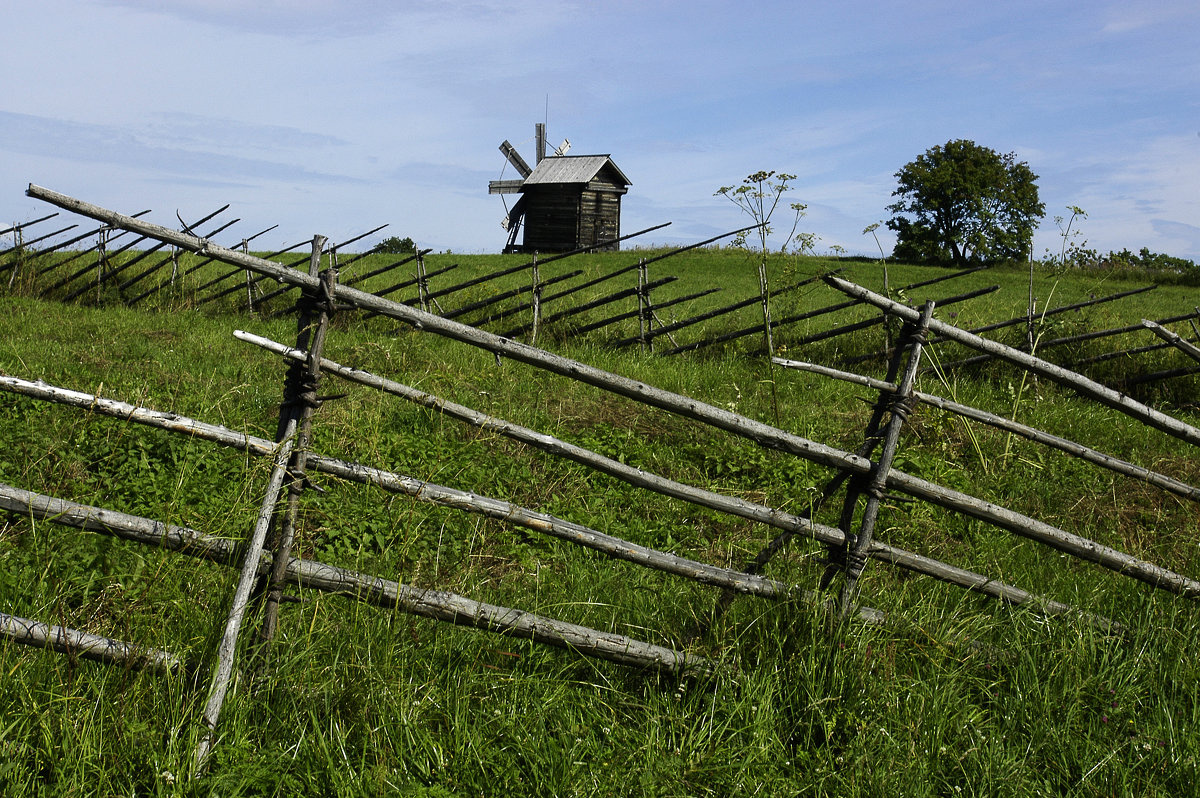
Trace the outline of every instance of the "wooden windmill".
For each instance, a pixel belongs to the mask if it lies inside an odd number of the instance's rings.
[[[563,252],[594,246],[598,249],[614,250],[620,248],[615,241],[620,235],[620,198],[628,191],[629,181],[608,155],[567,156],[570,140],[565,140],[550,156],[546,155],[545,124],[538,123],[535,127],[537,154],[535,165],[532,169],[508,140],[499,145],[501,152],[519,175],[519,179],[489,181],[489,194],[521,194],[509,210],[504,225],[509,234],[504,252]],[[517,245],[517,236],[524,229],[523,243]]]

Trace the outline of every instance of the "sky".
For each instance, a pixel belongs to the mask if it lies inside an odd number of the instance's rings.
[[[488,181],[517,177],[497,147],[506,138],[532,163],[535,123],[545,122],[551,146],[569,138],[572,155],[608,154],[632,183],[622,205],[622,234],[672,223],[627,245],[688,245],[750,223],[718,190],[762,169],[797,175],[784,199],[809,206],[798,230],[817,235],[816,252],[880,253],[866,227],[887,219],[898,170],[931,147],[962,138],[1026,161],[1036,175],[1047,216],[1035,236],[1035,253],[1058,252],[1064,241],[1053,217],[1084,209],[1078,242],[1101,251],[1148,249],[1200,262],[1200,5],[1193,0],[1059,2],[1047,0],[861,2],[658,0],[591,2],[461,0],[6,0],[0,42],[0,229],[55,210],[24,195],[29,182],[126,214],[151,209],[148,219],[173,228],[230,204],[219,220],[242,219],[214,240],[229,246],[275,224],[254,246],[272,250],[325,234],[334,244],[389,224],[356,246],[368,246],[385,236],[412,237],[422,248],[465,253],[500,252],[507,197],[487,194]],[[879,242],[888,254],[895,239],[881,227]]]

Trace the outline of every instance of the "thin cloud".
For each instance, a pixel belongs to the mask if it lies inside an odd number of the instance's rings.
[[[315,171],[299,165],[174,146],[160,146],[146,142],[138,131],[113,126],[92,124],[0,111],[0,150],[20,154],[53,158],[84,163],[136,168],[144,172],[214,178],[235,178],[243,182],[252,179],[278,181],[344,181],[357,182],[358,178]]]

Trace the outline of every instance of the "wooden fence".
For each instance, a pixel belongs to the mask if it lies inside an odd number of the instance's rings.
[[[305,246],[311,251],[283,262],[287,267],[313,272],[315,262],[340,271],[343,286],[360,286],[389,274],[407,273],[405,278],[370,292],[385,298],[405,289],[415,289],[416,295],[402,303],[536,345],[540,331],[556,325],[559,334],[582,335],[599,331],[629,319],[637,319],[637,334],[630,336],[610,335],[612,347],[638,345],[651,352],[662,337],[671,343],[661,354],[677,354],[731,342],[860,305],[854,302],[773,319],[769,318],[767,297],[782,297],[817,278],[782,288],[772,288],[764,281],[756,295],[682,319],[663,318],[667,309],[719,291],[718,286],[660,300],[661,289],[678,281],[672,274],[651,278],[650,265],[752,229],[744,228],[648,257],[581,281],[582,268],[551,274],[546,269],[609,243],[548,256],[534,255],[527,261],[450,284],[434,285],[435,278],[444,279],[456,264],[430,271],[425,263],[428,248],[367,271],[357,271],[357,262],[376,250],[340,257],[347,247],[383,229],[379,227],[332,245],[322,236],[263,256],[273,261]],[[181,267],[180,248],[106,225],[41,249],[32,246],[78,226],[74,225],[28,240],[20,237],[27,230],[58,215],[54,214],[9,229],[15,244],[0,255],[0,274],[8,270],[10,284],[23,274],[32,291],[46,298],[122,302],[132,307],[163,291],[177,304],[229,308],[232,303],[248,312],[269,315],[294,312],[297,289],[242,268],[231,268],[201,281],[198,272],[216,260],[210,256]],[[733,332],[681,343],[675,335],[703,322],[733,315],[756,304],[763,306],[763,319]],[[184,232],[190,233],[228,210],[228,204],[194,222],[179,221]],[[202,237],[209,241],[238,222],[235,218],[206,231]],[[597,311],[632,302],[636,306],[593,321]],[[249,253],[249,243],[273,229],[274,225],[241,240],[234,248]],[[95,237],[95,245],[69,254],[56,252]],[[617,241],[630,240],[667,226],[658,225],[620,237]],[[499,288],[499,280],[517,277],[521,278],[515,287]],[[626,284],[598,296],[597,291],[619,280]],[[971,270],[947,275],[933,282],[969,274]],[[471,290],[488,294],[482,299],[469,299]],[[854,327],[829,332],[833,336],[854,332]]]
[[[1116,634],[1121,624],[1015,585],[888,544],[876,535],[875,522],[884,494],[893,490],[981,521],[1159,589],[1193,599],[1200,597],[1200,581],[1003,507],[897,469],[894,460],[899,434],[917,402],[945,408],[982,422],[995,424],[1193,502],[1200,499],[1198,488],[1047,433],[1012,424],[913,389],[929,340],[949,340],[1014,364],[1186,442],[1200,444],[1200,430],[1064,368],[933,319],[934,301],[913,309],[830,274],[823,279],[855,303],[865,303],[904,323],[884,379],[865,383],[879,392],[861,448],[850,453],[721,408],[340,283],[337,269],[318,270],[321,249],[315,241],[309,270],[292,268],[31,185],[30,195],[130,234],[219,261],[259,279],[276,280],[301,292],[296,346],[290,346],[240,332],[235,337],[284,358],[288,366],[276,440],[268,440],[195,419],[13,377],[0,377],[0,389],[190,436],[273,460],[256,525],[240,543],[106,508],[84,506],[17,487],[0,486],[0,507],[28,516],[144,542],[239,569],[230,609],[214,659],[204,720],[209,733],[195,757],[202,768],[213,741],[226,691],[247,646],[241,631],[250,601],[262,602],[265,621],[256,633],[258,649],[271,645],[278,621],[276,610],[286,584],[328,591],[380,607],[535,641],[624,664],[675,672],[715,667],[694,654],[436,590],[418,590],[382,576],[359,573],[291,555],[298,496],[308,486],[307,473],[323,473],[422,501],[495,519],[718,589],[717,615],[738,595],[773,600],[802,597],[840,617],[882,623],[882,614],[862,605],[857,582],[869,560],[878,560],[1048,615],[1069,615]],[[836,471],[807,512],[795,513],[658,476],[537,431],[322,357],[330,317],[347,309],[373,313],[754,441]],[[588,467],[642,489],[765,525],[777,532],[771,543],[741,569],[722,567],[663,552],[510,502],[313,452],[309,443],[324,378],[349,380]],[[196,670],[195,664],[169,652],[145,650],[135,643],[103,639],[34,620],[0,616],[0,634],[33,645],[165,671]],[[817,590],[764,576],[774,555],[799,536],[825,546],[830,567]],[[841,493],[840,526],[817,523],[814,511]],[[842,587],[837,598],[826,598],[825,588],[840,574]],[[778,359],[782,367],[821,368]]]

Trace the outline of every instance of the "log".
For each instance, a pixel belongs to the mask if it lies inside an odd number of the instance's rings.
[[[665,334],[669,335],[678,330],[715,317],[721,316],[754,304],[760,301],[760,297],[752,297],[682,320],[660,327],[647,333],[648,336],[655,337]],[[817,275],[774,292],[777,297],[820,279]],[[633,336],[616,342],[611,346],[618,347],[626,346],[641,342],[639,338]],[[660,304],[656,307],[665,306]]]
[[[372,277],[388,272],[433,251],[431,247],[423,250],[419,250],[408,256],[400,260],[393,262],[364,274],[355,276],[343,281],[343,284],[352,286],[363,282]]]
[[[440,298],[458,291],[531,268],[535,264],[536,260],[530,260],[519,265],[497,270],[445,288],[427,295],[426,299],[430,300]],[[542,265],[583,253],[592,251],[598,248],[644,234],[668,226],[669,222],[644,229],[628,235],[569,251],[541,258],[540,263]]]
[[[258,518],[246,547],[233,597],[217,652],[215,666],[209,695],[202,717],[206,732],[199,742],[195,756],[196,771],[203,769],[215,738],[215,731],[233,673],[241,627],[255,582],[262,565],[264,543],[273,518],[295,441],[296,422],[292,419],[274,453],[274,466],[267,486]]]
[[[1037,347],[1039,351],[1080,342],[1141,331],[1143,327],[1140,323],[1117,328],[1089,332],[1040,342]],[[943,371],[988,361],[999,356],[989,353],[940,365],[939,369]],[[1200,317],[1200,310],[1193,312],[1158,320],[1158,324],[1167,324],[1193,320]]]
[[[186,277],[215,260],[210,257],[202,260],[198,263],[181,272],[176,279],[180,282]],[[167,282],[153,287],[134,297],[127,302],[127,305],[132,307],[150,295],[160,290]],[[258,237],[278,227],[278,225],[273,225],[247,238],[243,239],[242,244],[244,245]],[[177,280],[173,279],[172,284]]]
[[[296,442],[287,470],[287,502],[282,524],[275,523],[269,545],[272,556],[272,566],[268,580],[259,642],[266,643],[273,639],[278,622],[279,606],[282,600],[283,580],[296,532],[300,498],[303,492],[312,434],[312,419],[319,404],[318,393],[321,377],[320,360],[332,315],[332,289],[337,281],[337,270],[330,269],[321,274],[322,284],[321,294],[306,293],[303,311],[298,316],[298,348],[308,349],[311,355],[304,361],[290,363],[283,402],[280,407],[280,434],[286,434],[285,419],[296,425]],[[319,257],[324,238],[318,235],[313,242],[313,266],[319,266]]]
[[[574,270],[540,282],[536,285],[524,285],[463,306],[455,308],[442,314],[444,318],[454,319],[513,297],[522,295],[543,287],[574,278],[582,274],[582,270]],[[477,321],[470,326],[480,326],[481,322]]]
[[[429,503],[466,510],[565,539],[574,539],[599,550],[606,544],[601,533],[508,503],[339,460],[311,454],[309,463],[316,471],[410,496]],[[666,480],[531,431],[533,440],[545,439],[544,451],[556,453],[561,443],[563,456],[575,456],[582,462],[638,486],[791,532],[834,546],[845,545],[844,534],[838,529],[815,524],[803,517]],[[0,376],[0,389],[200,438],[261,456],[270,454],[275,446],[268,440],[174,414],[151,410],[66,389]],[[870,556],[1009,603],[1025,606],[1049,615],[1079,614],[1078,610],[993,579],[876,541],[871,545]],[[356,380],[372,377],[365,372],[350,370],[323,358],[321,368],[344,378],[346,370],[354,373]],[[713,582],[736,592],[763,594],[753,588],[761,583],[771,590],[770,583],[742,582],[750,588],[726,580]],[[649,550],[631,549],[636,561],[646,563]],[[264,339],[251,341],[269,348],[290,349]],[[455,405],[437,400],[439,408],[458,412]],[[248,340],[259,337],[245,333],[238,334]],[[186,545],[188,540],[180,538],[175,545]],[[684,570],[693,564],[684,560]],[[747,574],[732,572],[740,579]],[[609,469],[599,467],[607,460]]]
[[[669,276],[655,280],[644,286],[637,286],[620,290],[585,303],[569,308],[541,319],[541,325],[549,324],[632,296],[636,296],[639,292],[651,290],[673,282],[680,278],[673,276]],[[507,331],[501,334],[504,338],[510,338],[518,336],[528,331],[532,325],[527,324]],[[543,304],[547,299],[542,298]]]
[[[1058,307],[1035,314],[1038,320],[1042,320],[1047,317],[1100,304],[1106,303],[1153,290],[1157,288],[1156,284],[1150,285],[1072,304]],[[971,329],[970,333],[977,334],[1016,325],[1027,321],[1028,315],[1021,316]]]
[[[1036,315],[1039,319],[1073,310],[1079,310],[1085,307],[1109,302],[1156,289],[1156,284],[1135,289],[1048,310]],[[967,331],[977,334],[1029,322],[1028,312],[1022,315],[998,322],[978,327],[971,328]],[[887,356],[890,352],[890,348],[880,351],[843,360],[843,365],[850,365]],[[928,342],[932,344],[940,343],[943,339],[935,337]]]
[[[188,674],[195,667],[171,653],[105,637],[62,626],[56,626],[0,612],[0,637],[25,645],[49,650],[72,657],[137,669],[144,669],[163,675]]]
[[[160,249],[167,246],[167,242],[160,242],[137,255],[126,262],[101,274],[98,283],[105,283],[130,268]],[[190,228],[210,220],[221,213],[230,206],[227,204],[189,226],[185,225]],[[91,285],[81,287],[67,296],[64,301],[71,301],[91,289]],[[123,290],[123,285],[117,290]]]
[[[42,236],[15,244],[11,247],[0,251],[0,258],[1,258],[19,249],[24,250],[32,245],[75,228],[79,224],[73,224]],[[0,265],[0,272],[15,265],[12,263]],[[31,256],[39,254],[30,252]],[[65,241],[60,247],[68,244]],[[57,246],[50,249],[58,248]]]
[[[578,334],[583,334],[642,314],[642,308],[618,314],[600,321],[579,327],[574,331]],[[651,313],[714,293],[719,292],[721,288],[711,288],[702,291],[652,304],[648,307]],[[646,332],[647,339],[658,336],[660,330],[669,325],[661,325],[660,327]],[[636,338],[631,340],[636,342]]]
[[[103,225],[60,243],[42,250],[37,253],[39,257],[67,247],[99,234],[105,230],[109,229],[107,225]],[[65,265],[97,248],[93,246],[87,249],[78,251],[72,255],[45,266],[37,271],[37,276],[42,276]],[[134,218],[144,215],[150,211],[144,211],[134,214]]]
[[[1100,363],[1119,358],[1130,358],[1136,355],[1162,350],[1171,347],[1166,343],[1157,343],[1148,345],[1105,353],[1062,363],[1062,366],[1075,370],[1080,366]],[[1200,338],[1193,338],[1190,342],[1198,342]]]
[[[1191,375],[1200,373],[1200,366],[1189,366],[1142,374],[1122,380],[1119,385],[1126,389],[1142,384]]]
[[[401,289],[420,284],[422,280],[442,274],[458,268],[458,264],[451,264],[449,266],[408,279],[376,292],[373,292],[375,296],[382,298]]]
[[[990,268],[987,266],[978,266],[937,276],[924,280],[908,284],[897,289],[899,291],[909,291],[919,288],[955,279],[975,273]]]
[[[867,500],[857,536],[847,551],[846,577],[841,596],[841,617],[847,617],[857,591],[857,583],[866,561],[879,511],[886,489],[888,475],[898,447],[900,433],[908,412],[906,403],[910,399],[920,363],[923,341],[936,304],[932,300],[923,305],[918,325],[909,336],[909,357],[895,396],[895,401],[891,406],[889,422],[884,430],[882,449],[869,475],[866,488]]]
[[[1200,349],[1193,345],[1177,334],[1167,329],[1160,324],[1150,320],[1143,319],[1141,324],[1157,336],[1178,349],[1194,360],[1200,362]]]
[[[306,464],[313,470],[362,484],[374,485],[390,492],[410,496],[425,502],[467,511],[590,548],[603,554],[734,591],[767,597],[778,597],[788,594],[790,588],[782,583],[687,559],[616,538],[580,525],[503,501],[401,475],[310,453]],[[174,414],[151,410],[66,389],[0,376],[0,389],[83,409],[96,413],[182,433],[261,456],[270,455],[276,446],[268,440]],[[322,359],[322,370],[328,361]]]
[[[14,232],[19,231],[58,216],[58,211],[47,215],[27,222],[16,224],[0,231],[0,235],[5,235]]]
[[[219,284],[230,278],[241,274],[245,271],[245,267],[240,267],[210,280],[194,289],[197,293]],[[306,240],[268,254],[263,258],[268,260],[310,244],[312,240]],[[210,255],[195,268],[185,272],[185,276],[201,266],[219,259]],[[294,267],[308,259],[308,255],[303,258],[285,265],[289,267]],[[221,296],[241,289],[244,285],[239,285],[226,291]]]
[[[818,333],[807,336],[796,341],[793,345],[798,347],[854,332],[884,323],[886,315],[863,320]],[[999,285],[994,285],[949,297],[933,300],[938,306],[943,307],[989,294],[999,290]]]
[[[303,588],[335,593],[391,612],[395,611],[541,643],[626,665],[672,672],[711,669],[711,663],[697,656],[519,610],[479,602],[444,591],[416,588],[376,576],[372,576],[315,561],[290,558],[285,576],[288,583]],[[235,567],[239,549],[233,542],[194,530],[101,508],[74,503],[0,484],[0,507],[54,523],[108,534]],[[260,553],[257,570],[263,574],[270,565],[266,556]]]
[[[728,341],[756,333],[762,328],[757,325],[749,327],[704,340],[666,350],[660,354],[667,355],[677,354]],[[861,304],[858,300],[852,300],[784,317],[774,322],[775,326],[790,324],[834,312]],[[761,301],[757,296],[736,305],[732,305],[718,313],[713,313],[710,315],[721,315],[726,312]],[[821,279],[824,275],[817,275],[814,279]]]
[[[485,282],[519,272],[532,266],[535,261],[531,260],[516,266],[506,268],[487,273],[428,295],[427,299],[436,299]],[[566,252],[544,257],[540,261],[541,265],[591,251],[654,231],[669,226],[670,222],[650,227],[615,239],[611,239]]]
[[[76,271],[66,278],[61,280],[40,292],[39,296],[44,296],[54,291],[69,285],[77,279],[92,271],[96,267],[93,265],[88,265]],[[111,258],[123,253],[147,238],[149,236],[139,235],[128,244],[110,253],[101,252],[102,258]],[[85,289],[91,287],[90,283]]]
[[[172,260],[171,256],[160,260],[147,269],[123,282],[118,287],[118,291],[123,292],[160,269]],[[217,234],[240,221],[240,218],[236,218],[208,232],[208,236],[212,236]],[[132,300],[126,302],[126,304],[132,304]],[[132,262],[126,266],[133,265]],[[118,272],[114,271],[113,276]]]
[[[858,321],[807,336],[793,343],[792,346],[801,346],[869,328],[883,323],[886,317],[881,316]],[[772,322],[775,327],[787,325],[861,304],[861,300],[850,300],[809,311],[791,315]],[[703,346],[726,342],[758,332],[762,328],[754,326],[669,350],[662,354],[669,355],[693,350]],[[966,300],[998,290],[999,286],[992,286],[959,295],[938,300],[939,304],[946,305]],[[825,275],[820,275],[818,279],[824,279]]]
[[[748,230],[755,229],[757,225],[726,233],[692,244],[677,248],[661,254],[640,260],[636,263],[615,270],[588,281],[565,290],[542,298],[543,304],[550,302],[591,287],[644,267],[644,266],[715,242]],[[546,257],[543,263],[551,259]]]

